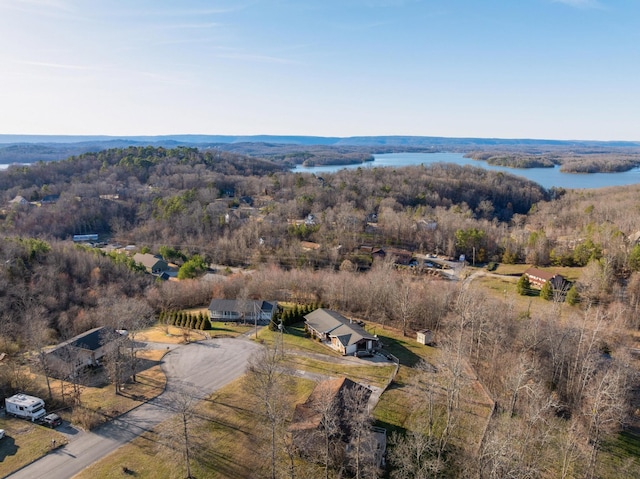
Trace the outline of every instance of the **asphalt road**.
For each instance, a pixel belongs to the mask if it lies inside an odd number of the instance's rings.
[[[244,373],[247,361],[251,354],[261,346],[247,340],[223,338],[204,341],[175,347],[164,357],[163,368],[167,375],[167,390],[153,400],[90,432],[79,431],[69,427],[58,429],[70,439],[68,444],[7,477],[13,479],[68,479],[146,431],[150,430],[168,417],[167,397],[172,391],[182,389],[186,386],[190,389],[195,389],[202,398],[224,386]]]

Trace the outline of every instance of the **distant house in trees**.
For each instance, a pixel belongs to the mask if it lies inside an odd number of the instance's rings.
[[[370,351],[378,346],[378,338],[370,334],[359,324],[350,319],[346,318],[336,311],[320,308],[304,316],[307,329],[313,338],[319,338],[327,345],[333,349],[340,352],[344,355],[352,355],[359,351]]]
[[[531,285],[538,288],[542,288],[547,282],[550,282],[554,289],[562,289],[567,282],[567,281],[562,275],[538,269],[539,268],[531,267],[523,273],[527,277]]]
[[[95,366],[99,365],[101,360],[109,349],[109,338],[112,337],[115,331],[106,327],[98,327],[85,332],[71,338],[59,344],[45,353],[45,360],[52,376],[63,378],[72,375],[85,367]]]
[[[359,249],[359,251],[366,254],[370,254],[373,258],[384,258],[386,255],[385,251],[381,248],[375,247],[368,245],[361,245]]]
[[[402,265],[406,266],[409,265],[413,257],[412,252],[403,249],[395,248],[386,248],[385,251],[388,256],[395,258],[395,265]]]
[[[347,408],[346,400],[348,392],[359,393],[365,405],[372,393],[370,389],[345,377],[319,382],[304,403],[296,405],[289,429],[294,443],[302,454],[309,456],[319,455],[324,446],[325,438],[323,428],[323,424],[327,419],[322,417],[327,414],[332,415],[336,425],[332,440],[342,445],[345,450],[350,446],[352,427],[346,418]],[[364,451],[373,455],[372,459],[376,465],[381,466],[386,448],[386,430],[382,428],[371,427],[372,433],[368,439],[368,444],[361,445]]]
[[[20,206],[27,205],[30,203],[22,196],[18,195],[8,202],[12,206]]]
[[[211,321],[233,321],[237,322],[242,321],[252,323],[257,322],[261,324],[268,324],[273,318],[273,316],[277,310],[277,301],[245,300],[213,299],[210,304],[209,308],[209,317]]]
[[[300,244],[302,249],[306,251],[309,251],[316,250],[320,249],[321,245],[318,243],[307,241],[301,241]]]
[[[169,269],[168,263],[160,257],[156,256],[146,253],[136,253],[133,258],[135,262],[143,265],[149,273],[156,274],[160,274]]]

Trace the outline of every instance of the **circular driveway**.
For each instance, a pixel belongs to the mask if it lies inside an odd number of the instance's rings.
[[[167,376],[167,386],[165,391],[158,397],[89,432],[79,431],[67,435],[70,443],[6,477],[13,479],[68,479],[146,431],[151,430],[158,424],[166,419],[170,413],[167,402],[171,392],[186,389],[196,391],[199,397],[203,398],[244,374],[248,358],[262,346],[248,340],[221,338],[183,345],[177,345],[163,358],[162,367]]]

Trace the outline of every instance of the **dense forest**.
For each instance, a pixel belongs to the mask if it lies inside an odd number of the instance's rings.
[[[451,362],[414,365],[413,380],[399,380],[398,388],[429,398],[429,379],[436,368],[451,370],[447,403],[437,408],[447,427],[419,428],[431,419],[428,400],[407,415],[390,453],[391,477],[566,478],[637,477],[638,458],[626,458],[619,463],[614,477],[603,458],[620,431],[633,422],[638,382],[634,338],[640,326],[640,186],[593,190],[546,190],[536,184],[508,174],[452,165],[345,170],[321,176],[288,172],[276,161],[213,149],[132,147],[83,154],[59,162],[11,167],[0,175],[3,207],[0,225],[4,239],[0,247],[0,334],[3,351],[13,354],[72,336],[91,327],[121,318],[130,318],[123,309],[140,312],[151,321],[154,313],[206,304],[210,297],[271,299],[304,303],[313,302],[408,333],[431,328]],[[581,268],[574,285],[579,299],[571,306],[564,301],[566,291],[554,295],[541,307],[519,308],[514,298],[498,295],[396,264],[393,254],[374,261],[371,248],[401,249],[412,254],[436,253],[453,259],[464,253],[479,264],[496,263]],[[155,282],[125,255],[72,244],[72,234],[97,233],[104,241],[133,244],[148,251],[168,255],[179,264],[198,254],[208,263],[249,268],[253,273],[230,275],[225,282],[184,281]],[[455,420],[463,377],[460,360],[469,365],[495,402],[495,411],[479,449],[455,440],[464,428]],[[3,392],[16,387],[15,377],[1,377]],[[20,195],[27,202],[9,203]]]

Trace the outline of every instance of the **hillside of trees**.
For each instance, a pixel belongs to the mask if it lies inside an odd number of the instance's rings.
[[[0,244],[0,346],[11,357],[106,323],[124,330],[135,315],[151,320],[162,312],[204,305],[212,298],[249,298],[319,304],[400,331],[408,337],[421,328],[433,330],[442,359],[436,363],[408,363],[411,379],[401,377],[394,388],[404,394],[425,398],[397,419],[390,455],[390,477],[565,478],[636,478],[640,465],[635,454],[618,455],[621,440],[637,444],[638,378],[635,340],[640,324],[640,187],[548,191],[521,178],[476,168],[447,165],[346,170],[321,176],[285,171],[276,161],[213,149],[132,147],[80,155],[59,162],[12,168],[0,173],[3,208],[0,223],[4,241]],[[464,253],[478,263],[527,264],[541,267],[574,268],[577,300],[568,305],[561,290],[547,300],[534,296],[527,302],[477,286],[475,281],[456,282],[396,263],[393,254],[375,260],[370,253],[372,248],[402,249],[414,254],[436,253],[453,259]],[[251,274],[231,274],[223,281],[212,283],[196,280],[156,282],[124,255],[72,244],[71,234],[96,233],[107,241],[136,245],[180,264],[194,258],[219,265],[251,269]],[[459,397],[470,377],[478,378],[496,406],[479,447],[465,443]],[[17,386],[11,371],[0,378],[0,387],[7,393]],[[431,379],[434,370],[448,371],[448,381],[435,387]],[[23,196],[30,204],[9,204],[15,196]],[[446,399],[436,404],[427,399],[440,396]]]

